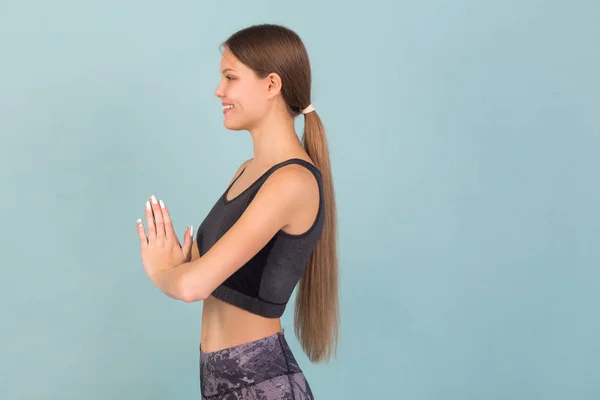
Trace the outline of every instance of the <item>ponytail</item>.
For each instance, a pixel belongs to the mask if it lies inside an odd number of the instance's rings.
[[[324,128],[321,120],[315,110],[305,114],[305,125],[303,139],[303,145],[308,154],[322,174],[325,205],[325,217],[323,233],[316,245],[309,259],[305,272],[300,280],[296,300],[294,317],[295,333],[304,351],[312,362],[316,363],[328,361],[332,356],[336,357],[338,340],[339,322],[338,275],[336,208],[335,198],[328,146]]]

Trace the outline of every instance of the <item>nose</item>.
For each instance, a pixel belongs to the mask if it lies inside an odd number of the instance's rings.
[[[216,89],[215,92],[216,97],[221,98],[221,100],[224,96],[224,92],[222,88],[222,83],[219,83],[219,84]]]

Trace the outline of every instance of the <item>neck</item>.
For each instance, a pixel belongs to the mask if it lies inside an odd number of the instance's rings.
[[[262,120],[260,125],[249,130],[253,141],[253,163],[258,166],[271,166],[289,158],[303,150],[302,144],[296,133],[294,123],[294,119],[288,115],[276,115],[274,114]]]

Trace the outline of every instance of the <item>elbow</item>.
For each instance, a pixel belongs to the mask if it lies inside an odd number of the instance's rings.
[[[179,295],[180,300],[187,303],[191,303],[204,300],[208,297],[207,291],[198,282],[194,282],[192,279],[184,278],[180,280]]]
[[[191,303],[203,300],[205,300],[206,297],[197,293],[191,291],[189,292],[184,292],[179,296],[180,300],[186,303]]]

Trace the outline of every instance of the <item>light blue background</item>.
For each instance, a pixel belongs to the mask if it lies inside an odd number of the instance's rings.
[[[198,344],[202,303],[186,304],[168,298],[153,287],[141,268],[135,225],[148,195],[156,194],[169,204],[180,235],[188,224],[198,226],[241,162],[253,155],[249,134],[225,130],[215,89],[219,79],[219,45],[231,32],[256,22],[285,23],[302,35],[311,57],[314,77],[313,101],[328,130],[339,211],[342,321],[339,359],[328,365],[310,365],[291,332],[288,337],[318,399],[596,399],[600,397],[600,212],[600,55],[600,5],[594,1],[370,1],[366,2],[298,1],[5,1],[0,4],[0,181],[2,220],[0,263],[0,399],[198,399]],[[291,307],[282,320],[292,333]]]

